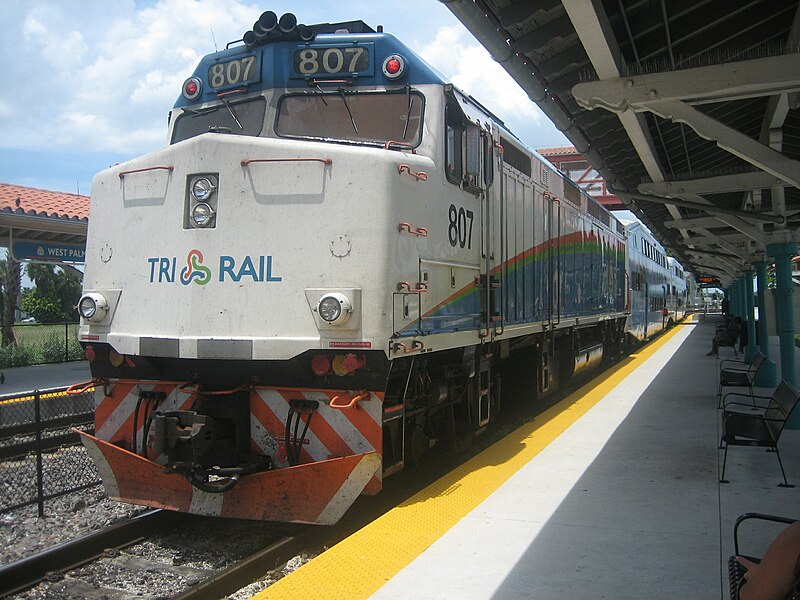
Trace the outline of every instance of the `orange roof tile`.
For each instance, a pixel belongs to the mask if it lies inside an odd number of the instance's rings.
[[[64,219],[74,219],[88,221],[90,197],[86,196],[68,193],[45,190],[5,183],[0,183],[0,211],[22,214]]]
[[[546,156],[575,154],[579,154],[574,146],[563,146],[565,147],[543,148],[535,150],[541,155]]]

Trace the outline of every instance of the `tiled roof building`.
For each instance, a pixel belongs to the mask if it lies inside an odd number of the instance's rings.
[[[75,194],[45,190],[4,183],[0,183],[0,210],[13,213],[65,219],[75,219],[88,221],[89,211],[89,197]]]
[[[0,246],[11,247],[20,242],[39,244],[62,244],[85,245],[88,222],[90,197],[81,195],[40,189],[5,183],[0,183]]]

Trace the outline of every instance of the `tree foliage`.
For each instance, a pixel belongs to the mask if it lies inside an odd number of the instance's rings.
[[[15,320],[15,312],[17,308],[17,300],[19,295],[21,284],[21,263],[12,257],[10,252],[6,251],[6,258],[0,261],[0,294],[2,298],[2,345],[5,346],[14,342],[13,332],[11,328]]]
[[[81,291],[81,281],[79,276],[74,272],[62,269],[57,269],[52,265],[41,263],[27,263],[26,268],[26,273],[36,286],[23,292],[22,309],[40,323],[67,322],[74,322],[78,319],[75,307],[80,297]]]

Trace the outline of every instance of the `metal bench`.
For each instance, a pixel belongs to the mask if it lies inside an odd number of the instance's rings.
[[[734,525],[734,554],[729,558],[728,565],[728,571],[730,590],[730,596],[731,600],[739,600],[741,587],[744,583],[744,576],[747,569],[735,559],[738,555],[754,563],[759,563],[761,559],[748,554],[744,554],[740,552],[739,536],[739,527],[744,521],[751,520],[756,520],[789,525],[795,522],[795,519],[758,513],[745,513],[738,517]]]
[[[730,340],[727,336],[723,335],[718,341],[717,348],[726,347],[730,347],[733,349],[735,357],[738,359],[738,352],[736,346],[739,339],[739,335],[735,340]],[[716,327],[716,331],[715,335],[720,333],[725,334],[726,330],[727,320],[725,324],[718,324]],[[719,353],[717,351],[717,357],[719,357]]]
[[[723,397],[722,434],[720,445],[724,445],[724,455],[722,472],[719,482],[728,483],[724,476],[728,450],[730,446],[766,447],[775,451],[784,480],[780,487],[795,487],[788,483],[779,453],[778,442],[787,421],[797,404],[800,394],[783,379],[770,397],[756,396],[752,398],[767,399],[768,403],[761,407],[764,411],[756,413],[750,412],[746,413],[736,411],[734,407],[738,405],[749,406],[735,401],[726,401],[729,396],[747,396],[743,394],[731,392]]]
[[[759,351],[753,358],[749,364],[743,361],[725,360],[720,362],[718,393],[718,408],[722,408],[722,391],[723,387],[747,387],[753,402],[753,409],[757,408],[755,401],[753,390],[753,383],[762,365],[766,359],[765,355]]]

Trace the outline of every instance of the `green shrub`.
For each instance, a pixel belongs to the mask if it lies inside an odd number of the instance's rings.
[[[13,325],[13,337],[17,342],[0,347],[0,368],[80,360],[85,358],[84,352],[78,340],[79,325],[75,323],[61,324],[19,324]]]
[[[70,339],[68,348],[67,359],[71,361],[85,360],[85,353],[83,348],[80,344],[77,339]]]
[[[35,359],[35,346],[10,344],[0,348],[0,368],[5,368],[21,366],[26,366],[32,364],[36,364]]]
[[[65,359],[66,348],[65,347],[65,340],[63,336],[58,336],[55,332],[51,332],[37,347],[37,352],[40,362],[47,363],[63,362]]]

